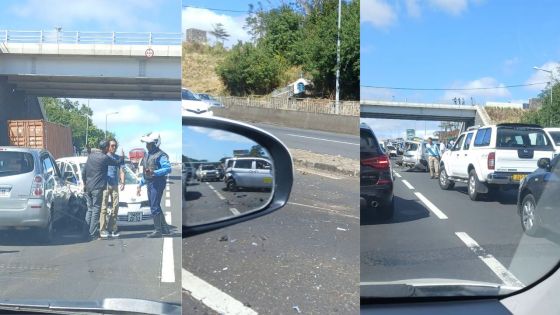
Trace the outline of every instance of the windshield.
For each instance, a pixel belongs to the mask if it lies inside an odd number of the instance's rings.
[[[181,92],[181,96],[182,100],[199,101],[200,101],[200,98],[199,98],[193,93],[188,90],[183,89]]]
[[[215,170],[215,167],[210,165],[204,165],[206,166],[202,166],[202,170]]]
[[[0,151],[0,177],[9,176],[27,173],[33,171],[34,167],[34,160],[32,155],[28,153],[22,152],[18,152]]]
[[[139,182],[139,180],[135,173],[127,166],[126,165],[121,168],[123,169],[125,176],[125,184],[128,185],[137,185]]]

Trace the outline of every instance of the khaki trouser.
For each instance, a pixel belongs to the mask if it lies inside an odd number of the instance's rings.
[[[100,231],[117,231],[117,218],[119,206],[119,191],[118,186],[110,186],[104,191],[103,196],[101,209],[100,222]],[[109,196],[111,197],[112,205],[112,210],[110,215],[108,215]],[[109,225],[112,228],[107,229]]]
[[[430,155],[428,163],[429,165],[430,175],[433,177],[438,177],[439,175],[439,158],[431,156]]]

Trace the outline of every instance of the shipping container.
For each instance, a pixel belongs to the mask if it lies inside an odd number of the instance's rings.
[[[72,141],[72,137],[71,128],[43,120],[8,120],[8,132],[10,145],[19,147],[40,148],[47,149],[53,155],[55,159],[72,156],[74,155],[74,149]]]

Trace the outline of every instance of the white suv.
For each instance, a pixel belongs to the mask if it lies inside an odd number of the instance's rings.
[[[541,158],[554,158],[554,148],[550,139],[540,126],[525,124],[498,124],[498,125],[479,127],[471,127],[460,135],[452,149],[445,152],[441,158],[439,184],[442,189],[447,190],[454,187],[455,182],[463,182],[468,183],[468,193],[471,200],[478,200],[484,195],[500,187],[517,187],[523,178],[537,169],[537,161]]]

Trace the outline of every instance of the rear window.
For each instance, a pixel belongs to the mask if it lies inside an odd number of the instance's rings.
[[[521,148],[544,149],[552,149],[552,146],[542,129],[520,128],[498,128],[496,147],[506,149],[510,148],[515,149]]]
[[[365,159],[377,156],[383,154],[380,149],[379,144],[376,138],[371,133],[366,130],[360,130],[360,158]]]
[[[207,166],[203,166],[202,169],[203,170],[214,170],[215,168],[214,166],[208,165]]]
[[[27,173],[33,171],[34,167],[34,162],[33,157],[31,154],[24,152],[7,152],[3,151],[5,152],[0,152],[0,177],[9,176]]]
[[[560,145],[560,131],[555,131],[553,132],[549,132],[550,136],[552,137],[552,141],[557,145]]]
[[[416,151],[418,148],[418,144],[414,143],[406,143],[405,147],[405,151]]]

